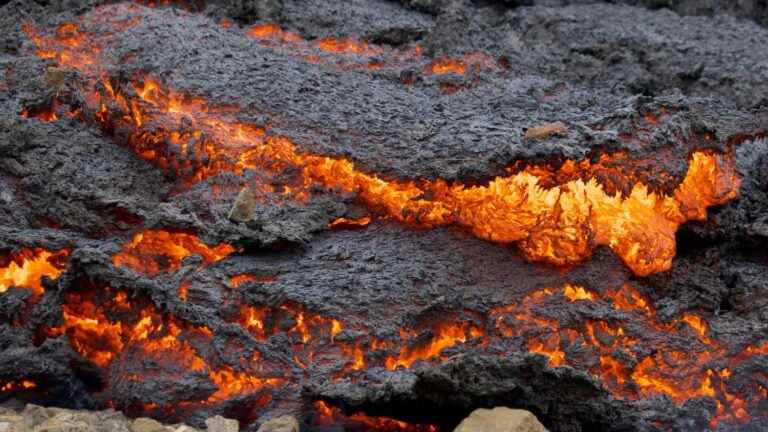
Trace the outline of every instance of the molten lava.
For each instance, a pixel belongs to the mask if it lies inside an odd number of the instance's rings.
[[[282,30],[279,26],[271,23],[264,24],[256,25],[249,30],[248,34],[256,39],[265,40],[274,40],[282,42],[302,42],[303,40],[298,34]]]
[[[431,425],[420,425],[412,424],[385,417],[374,417],[368,416],[362,413],[357,413],[350,416],[344,415],[339,408],[331,406],[323,401],[317,401],[314,405],[316,411],[316,415],[313,424],[316,427],[324,426],[343,425],[346,430],[357,431],[384,432],[438,432],[437,426]]]
[[[269,136],[264,129],[236,122],[226,109],[213,107],[203,99],[176,91],[149,77],[139,77],[130,84],[118,86],[100,76],[100,69],[90,67],[87,61],[69,65],[93,76],[94,86],[104,90],[94,92],[91,100],[97,121],[107,131],[118,131],[127,136],[127,144],[140,156],[178,175],[189,185],[225,171],[241,174],[249,168],[277,175],[290,168],[301,173],[299,193],[316,186],[355,194],[372,210],[409,224],[429,227],[450,224],[464,225],[480,238],[501,243],[517,243],[525,258],[560,265],[570,265],[585,260],[597,246],[609,246],[639,276],[669,269],[676,250],[675,233],[680,225],[690,220],[704,220],[707,207],[724,203],[737,195],[740,183],[729,156],[703,152],[692,153],[686,178],[670,193],[651,192],[646,185],[636,181],[625,193],[612,192],[591,176],[592,165],[570,161],[569,181],[548,186],[554,175],[542,175],[548,168],[538,167],[495,179],[486,185],[471,186],[439,180],[420,182],[387,180],[358,170],[352,161],[299,152],[287,138]],[[93,54],[89,45],[58,32],[53,37],[43,37],[28,28],[28,33],[39,48],[53,50],[54,54],[72,51],[70,57]],[[611,174],[619,179],[625,176],[620,169]],[[256,33],[270,35],[274,30],[267,28]],[[55,55],[59,64],[69,64]]]
[[[354,229],[363,228],[367,226],[371,223],[371,217],[363,217],[354,219],[342,217],[335,220],[329,224],[329,228],[334,230],[349,229]]]
[[[150,230],[136,234],[133,239],[124,245],[121,252],[113,255],[113,264],[119,267],[126,267],[132,270],[149,276],[153,276],[161,272],[172,272],[180,268],[184,259],[195,254],[201,256],[205,265],[218,261],[235,252],[235,248],[226,244],[220,244],[211,248],[193,235],[180,232],[171,232],[159,230]]]
[[[439,322],[432,331],[433,335],[427,343],[421,342],[411,346],[407,346],[403,347],[397,356],[388,357],[385,362],[386,368],[392,370],[402,367],[409,368],[415,362],[419,360],[429,360],[440,356],[443,351],[458,344],[463,343],[472,338],[478,338],[483,336],[483,331],[478,327],[466,322],[459,323]],[[410,338],[416,336],[416,334],[401,330],[401,338],[405,342]]]
[[[444,57],[432,63],[429,68],[430,73],[440,75],[449,73],[464,74],[466,70],[466,67],[463,61],[450,58]]]
[[[152,306],[142,302],[127,299],[126,293],[118,292],[109,298],[110,289],[106,293],[102,292],[71,293],[67,296],[63,309],[63,325],[46,331],[51,336],[66,334],[75,351],[101,368],[110,368],[117,358],[129,352],[134,353],[139,352],[144,360],[152,359],[152,364],[174,370],[180,368],[185,371],[194,371],[205,374],[218,389],[200,403],[228,400],[236,395],[256,393],[266,387],[280,386],[281,379],[269,377],[260,377],[246,371],[235,371],[231,366],[216,366],[203,358],[193,346],[195,340],[209,345],[213,336],[211,330],[205,327],[195,327],[180,321],[169,315],[163,315]],[[143,380],[141,376],[129,375],[120,378],[131,380]]]
[[[713,426],[724,420],[743,422],[751,417],[744,406],[758,406],[758,399],[746,401],[734,396],[727,383],[730,372],[751,357],[765,351],[768,344],[749,346],[738,352],[732,352],[707,336],[708,326],[700,316],[684,313],[679,319],[668,322],[659,321],[654,310],[640,294],[629,286],[613,291],[608,291],[600,296],[581,287],[567,284],[562,291],[562,298],[568,301],[605,302],[617,309],[631,314],[632,318],[644,324],[640,327],[634,323],[631,331],[620,323],[585,319],[581,327],[562,328],[555,319],[540,315],[536,311],[548,301],[557,301],[559,291],[551,289],[540,290],[526,296],[520,304],[494,309],[490,317],[496,324],[496,328],[504,338],[526,338],[529,351],[544,355],[552,367],[571,364],[575,365],[585,360],[580,355],[572,359],[566,354],[571,346],[580,346],[578,353],[588,351],[599,358],[599,363],[590,368],[589,372],[598,377],[615,396],[631,400],[663,395],[678,404],[697,397],[711,397],[717,400],[717,411],[712,419]],[[658,341],[675,340],[670,335],[688,340],[680,349],[672,346],[658,346]]]
[[[33,381],[29,380],[20,380],[22,381],[0,382],[0,392],[11,392],[19,390],[31,390],[37,388],[37,384]]]
[[[45,292],[41,282],[44,276],[55,280],[66,269],[66,261],[69,255],[69,250],[61,250],[53,252],[38,248],[24,249],[17,253],[13,253],[5,259],[0,260],[0,294],[14,286],[28,289],[38,296]]]
[[[98,125],[144,159],[177,176],[185,188],[224,172],[242,176],[251,171],[276,178],[292,173],[294,182],[283,189],[288,197],[310,197],[319,189],[355,194],[374,216],[357,219],[340,218],[330,224],[331,229],[363,227],[380,215],[418,228],[458,224],[486,241],[517,244],[525,258],[566,266],[586,260],[599,245],[611,248],[637,276],[669,269],[676,251],[675,233],[683,222],[706,219],[708,208],[736,198],[740,184],[731,155],[702,150],[691,153],[685,179],[665,190],[650,190],[627,154],[605,154],[592,159],[564,161],[558,168],[547,165],[528,166],[480,185],[452,183],[442,180],[409,181],[388,179],[359,169],[353,161],[300,151],[288,138],[270,135],[266,128],[240,122],[236,108],[213,105],[203,98],[176,90],[150,75],[139,75],[127,80],[108,75],[111,58],[100,55],[112,36],[91,33],[74,24],[64,24],[47,35],[25,26],[39,56],[79,71],[86,85],[82,90],[85,106],[75,108],[83,120]],[[715,339],[703,317],[688,313],[670,321],[660,320],[649,300],[629,285],[605,293],[566,283],[561,289],[545,288],[531,293],[517,303],[490,310],[486,318],[430,317],[392,338],[373,338],[371,328],[354,328],[338,319],[317,314],[299,304],[282,301],[276,305],[251,304],[243,299],[219,310],[224,325],[242,329],[250,344],[277,343],[286,349],[286,363],[269,364],[255,349],[241,356],[237,365],[225,365],[212,349],[216,327],[196,326],[159,309],[158,305],[107,289],[65,294],[61,325],[47,330],[49,337],[65,335],[76,353],[101,368],[107,389],[119,381],[139,382],[168,370],[173,379],[186,372],[204,376],[215,388],[203,397],[185,404],[211,405],[238,396],[275,391],[298,381],[297,375],[313,369],[332,370],[334,379],[354,374],[368,366],[388,369],[411,368],[416,362],[444,360],[450,349],[465,344],[480,352],[490,346],[545,355],[551,367],[571,365],[597,376],[615,397],[630,400],[661,395],[678,404],[697,397],[714,398],[717,407],[712,419],[713,429],[721,421],[743,422],[759,412],[767,392],[756,379],[749,390],[732,385],[734,375],[754,373],[741,365],[756,356],[768,355],[768,341],[734,350]],[[151,277],[180,270],[185,258],[196,255],[209,266],[237,251],[230,244],[209,245],[190,233],[150,230],[138,233],[112,257],[113,264]],[[0,293],[16,285],[42,295],[41,276],[58,277],[69,252],[32,249],[13,255],[0,266]],[[310,43],[269,23],[251,27],[249,34],[263,43],[354,56],[366,56],[373,47],[351,40],[322,40]],[[435,431],[433,426],[419,426],[358,414],[346,418],[364,430]],[[593,302],[615,313],[610,319],[597,319],[591,314],[575,314],[567,322],[547,313],[549,303],[576,309]],[[429,66],[430,74],[465,73],[488,59],[465,56],[462,60],[443,58]],[[229,275],[228,293],[237,296],[251,283],[272,283],[275,276]],[[320,402],[316,405],[319,423],[338,424],[341,413]],[[56,122],[58,100],[47,115],[25,110],[24,115]],[[121,370],[129,355],[140,358],[139,372]],[[191,282],[183,279],[178,288],[178,296],[187,301]],[[2,384],[2,390],[25,388],[23,382]],[[263,370],[280,370],[286,377],[277,378]],[[660,119],[646,113],[646,123],[655,124]],[[255,185],[272,191],[272,185]]]

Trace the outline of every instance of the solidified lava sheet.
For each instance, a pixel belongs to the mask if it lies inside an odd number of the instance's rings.
[[[266,419],[286,413],[297,417],[306,431],[450,431],[475,408],[505,406],[528,409],[551,431],[768,431],[768,28],[768,11],[760,0],[733,3],[630,1],[313,0],[112,2],[95,0],[9,1],[0,9],[0,399],[87,409],[115,408],[128,414],[199,426],[215,414],[238,419],[243,429],[253,431]]]

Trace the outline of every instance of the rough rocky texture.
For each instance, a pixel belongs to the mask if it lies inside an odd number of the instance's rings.
[[[237,420],[229,419],[224,418],[220,416],[216,416],[206,420],[205,423],[208,431],[213,432],[239,432],[239,425]]]
[[[152,419],[147,418],[129,419],[122,414],[113,410],[97,411],[73,410],[51,407],[43,407],[30,404],[22,409],[9,407],[15,404],[11,401],[0,407],[0,431],[7,432],[200,432],[200,430],[186,425],[164,425]],[[212,424],[217,425],[223,424],[224,419],[212,419]],[[209,428],[208,431],[227,431],[232,429],[217,429]]]
[[[89,409],[117,406],[129,413],[203,426],[211,415],[237,417],[251,431],[274,413],[295,415],[306,428],[368,429],[344,417],[323,425],[313,403],[322,398],[348,414],[363,412],[451,429],[477,407],[505,405],[530,409],[551,431],[632,430],[706,430],[717,411],[715,400],[701,396],[677,403],[664,394],[617,396],[589,372],[600,370],[600,357],[583,346],[588,342],[611,346],[611,335],[584,336],[561,347],[574,364],[552,368],[543,356],[530,353],[525,338],[470,338],[443,351],[443,356],[389,371],[384,358],[431,338],[442,320],[472,324],[494,333],[498,322],[490,318],[495,309],[518,304],[543,288],[579,284],[600,296],[631,284],[657,313],[652,317],[619,310],[608,300],[570,302],[559,293],[534,308],[537,318],[558,322],[563,333],[600,320],[636,339],[633,355],[646,359],[661,351],[687,352],[707,359],[702,339],[683,324],[666,328],[686,313],[697,313],[710,325],[704,335],[732,357],[768,338],[768,178],[768,102],[768,36],[759,2],[733,2],[714,12],[710,2],[610,2],[531,1],[493,2],[408,0],[403,2],[369,1],[216,1],[185,8],[128,9],[124,4],[95,10],[96,17],[131,15],[140,19],[104,49],[113,60],[105,74],[126,87],[133,74],[149,72],[165,84],[221,105],[238,104],[237,119],[291,139],[302,152],[351,158],[363,170],[398,179],[440,178],[469,184],[482,183],[519,165],[595,158],[603,153],[626,152],[632,162],[625,167],[654,190],[668,191],[683,177],[692,150],[732,151],[742,183],[740,197],[711,212],[707,222],[687,224],[678,234],[678,253],[671,271],[646,278],[635,278],[609,250],[598,250],[588,261],[564,270],[527,262],[511,247],[485,242],[456,227],[416,230],[390,220],[375,220],[362,230],[327,230],[334,218],[370,215],[352,196],[325,190],[313,191],[307,203],[281,196],[282,179],[267,178],[277,189],[231,213],[244,181],[228,172],[183,189],[174,175],[137,157],[120,136],[74,116],[47,122],[19,117],[23,109],[45,108],[57,96],[68,106],[83,106],[85,76],[39,58],[20,25],[30,21],[46,32],[91,10],[102,1],[10,1],[0,10],[0,204],[0,249],[2,255],[25,248],[71,249],[66,271],[56,280],[43,280],[45,294],[38,300],[20,286],[0,294],[0,382],[31,378],[42,387],[1,396]],[[70,295],[95,294],[107,304],[119,289],[136,304],[183,323],[182,335],[211,369],[224,365],[265,378],[285,380],[281,386],[209,402],[217,387],[204,372],[164,363],[130,345],[110,367],[100,368],[74,350],[66,334],[47,336],[41,329],[63,325],[63,305]],[[157,228],[193,232],[207,244],[232,243],[238,251],[211,265],[192,254],[174,270],[150,275],[114,265],[112,256],[137,233]],[[424,57],[378,69],[361,68],[347,58],[312,51],[320,60],[260,43],[236,24],[275,22],[305,38],[352,37],[397,52],[419,42]],[[752,391],[747,422],[725,419],[717,427],[722,431],[767,429],[766,404],[754,387],[765,385],[766,356],[754,356],[730,370],[729,395]],[[345,329],[332,338],[317,336],[306,345],[294,329],[298,319],[283,308],[297,305],[310,314],[343,321]],[[435,76],[424,71],[443,54],[457,58],[480,50],[489,56],[480,69]],[[242,305],[268,306],[270,335],[257,337],[231,319]],[[366,368],[350,372],[340,344],[364,347]],[[92,421],[70,412],[58,419],[46,409],[27,408],[36,423]],[[137,425],[114,413],[95,415],[114,430]],[[537,134],[536,126],[562,121],[568,133]],[[194,327],[210,330],[210,340],[196,341]],[[238,286],[230,280],[243,273],[257,277]],[[665,108],[670,112],[654,125],[646,119]],[[19,422],[17,412],[7,412],[0,422]],[[725,357],[715,357],[710,367],[721,372]],[[221,17],[237,21],[231,28],[220,25]],[[181,283],[188,283],[185,300],[178,295]],[[258,173],[248,172],[245,181],[259,181]],[[127,323],[118,309],[108,315]],[[401,331],[419,333],[403,340]],[[710,377],[713,387],[726,378]],[[373,349],[382,340],[391,346]]]
[[[454,432],[546,432],[546,430],[531,412],[523,410],[513,409],[502,407],[497,407],[492,409],[478,409],[473,412],[457,426]]]
[[[300,429],[298,421],[292,416],[284,416],[270,419],[260,425],[257,432],[299,432]]]

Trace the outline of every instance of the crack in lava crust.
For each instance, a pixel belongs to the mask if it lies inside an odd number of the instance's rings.
[[[754,340],[750,346],[732,347],[710,335],[708,322],[691,313],[666,321],[659,318],[648,300],[629,285],[601,294],[577,285],[547,288],[528,294],[518,302],[486,311],[454,311],[438,318],[426,315],[389,336],[373,336],[372,328],[354,326],[337,317],[321,315],[294,301],[261,304],[243,295],[253,285],[275,283],[277,275],[226,274],[235,302],[213,312],[210,327],[175,316],[179,312],[161,301],[102,286],[64,293],[60,323],[43,331],[45,338],[65,338],[77,354],[94,364],[104,381],[103,394],[110,404],[130,412],[182,418],[199,409],[247,401],[249,411],[262,412],[299,391],[300,382],[307,376],[322,376],[330,381],[355,380],[372,368],[392,373],[447,359],[460,348],[491,354],[528,352],[544,356],[551,368],[569,366],[597,377],[614,397],[624,400],[646,400],[660,395],[680,406],[699,397],[713,401],[710,427],[726,422],[740,424],[759,414],[767,391],[748,363],[768,354],[768,343]],[[528,166],[482,185],[449,183],[441,179],[411,181],[387,179],[359,168],[353,161],[301,151],[286,138],[269,134],[268,128],[238,121],[238,108],[221,106],[172,87],[147,73],[123,78],[106,52],[121,30],[137,24],[136,6],[125,6],[122,14],[107,18],[97,14],[44,33],[28,25],[25,30],[40,57],[78,71],[82,78],[74,95],[58,94],[49,107],[25,108],[20,114],[31,121],[58,121],[73,117],[97,126],[142,157],[176,177],[182,190],[225,172],[245,177],[252,170],[269,179],[292,178],[283,192],[298,201],[310,199],[317,190],[354,194],[373,214],[355,219],[339,218],[328,229],[365,228],[378,216],[423,229],[455,224],[490,242],[515,243],[529,260],[569,266],[587,259],[598,246],[609,246],[637,276],[668,270],[675,255],[675,234],[682,223],[706,219],[708,207],[736,198],[740,185],[731,155],[702,150],[691,153],[686,176],[669,190],[651,191],[630,170],[615,169],[612,164],[631,166],[634,161],[624,153],[603,154],[591,159],[565,161],[561,167]],[[141,280],[172,280],[190,255],[201,257],[196,273],[225,260],[238,249],[227,244],[208,245],[191,233],[160,230],[137,232],[110,261],[129,276],[147,276]],[[43,295],[41,276],[56,278],[66,270],[60,262],[70,253],[35,249],[18,255],[0,267],[0,293],[15,285]],[[251,28],[248,34],[270,46],[286,43],[304,57],[312,50],[359,60],[379,53],[378,48],[351,39],[308,42],[272,25]],[[147,384],[188,381],[204,382],[176,400],[108,399]],[[433,431],[437,428],[356,414],[346,419],[363,429]],[[427,74],[465,74],[488,59],[440,59],[426,67]],[[547,313],[549,305],[568,305],[609,307],[610,320],[580,312],[567,321]],[[338,425],[341,412],[321,401],[314,404],[316,425]],[[183,307],[195,308],[194,281],[186,272],[175,291]],[[44,385],[27,379],[0,383],[1,392],[24,391]],[[228,344],[213,349],[220,331]],[[251,412],[239,416],[246,424],[258,417]],[[421,53],[403,55],[396,60],[405,63]],[[286,350],[270,357],[276,343]],[[267,181],[252,188],[271,189]]]
[[[236,366],[225,365],[211,348],[215,334],[210,327],[191,324],[161,310],[145,299],[109,288],[77,283],[82,288],[66,293],[62,309],[63,325],[42,330],[46,337],[66,336],[75,351],[103,370],[106,395],[115,389],[150,381],[176,380],[186,376],[205,377],[211,384],[182,402],[182,409],[174,415],[225,402],[243,396],[260,408],[292,386],[303,372],[328,373],[328,359],[339,359],[332,368],[332,380],[347,379],[366,369],[379,366],[388,370],[407,369],[419,362],[447,359],[446,350],[465,346],[481,352],[513,352],[521,349],[547,357],[550,367],[572,366],[595,375],[616,398],[635,400],[663,395],[679,405],[696,398],[713,398],[715,407],[709,424],[714,430],[721,421],[744,423],[760,411],[759,405],[767,391],[750,362],[768,354],[768,341],[734,348],[710,337],[707,321],[691,312],[670,321],[661,321],[647,299],[629,285],[598,293],[577,285],[566,284],[561,288],[547,288],[530,293],[516,303],[491,309],[486,315],[466,311],[419,322],[409,329],[401,328],[399,337],[387,339],[371,337],[372,330],[308,311],[302,304],[290,303],[275,306],[247,304],[241,297],[232,312],[220,311],[222,319],[243,329],[255,340],[257,349],[236,348],[240,360]],[[155,245],[137,242],[132,251],[142,255],[146,267],[125,267],[146,275],[172,274],[179,269]],[[613,311],[604,319],[591,318],[591,314],[582,314],[562,325],[548,312],[569,304],[608,308]],[[263,355],[257,347],[279,337],[288,337],[293,370],[272,357]],[[394,420],[369,418],[360,414],[347,420],[381,428],[376,430],[434,430],[429,426],[408,425]],[[118,406],[137,413],[156,413],[168,408],[159,401],[121,401]],[[271,283],[274,279],[239,274],[230,276],[234,287],[249,283]],[[166,247],[172,251],[194,242],[203,250],[208,246],[189,235],[171,238],[181,243]],[[315,404],[321,424],[340,415],[324,404]],[[37,384],[29,380],[3,384],[6,392],[35,388]],[[356,340],[338,337],[346,330],[370,336]],[[735,383],[750,382],[750,391]]]
[[[669,269],[676,251],[675,234],[680,225],[691,220],[705,220],[707,207],[724,203],[737,196],[740,182],[735,172],[731,156],[697,150],[691,155],[687,175],[672,192],[650,192],[647,186],[618,171],[613,174],[628,193],[608,193],[592,174],[599,164],[572,161],[565,166],[576,168],[569,181],[548,188],[541,184],[558,176],[549,168],[532,166],[518,173],[494,179],[487,185],[474,186],[437,180],[410,181],[388,180],[358,169],[353,161],[299,152],[287,138],[269,135],[264,128],[237,122],[231,108],[215,107],[202,98],[171,89],[148,75],[139,76],[128,83],[111,80],[106,72],[110,64],[99,55],[113,35],[87,34],[74,24],[65,24],[48,37],[27,25],[24,30],[36,44],[38,55],[83,72],[90,88],[83,89],[87,105],[83,111],[92,115],[85,118],[117,136],[140,156],[173,173],[187,186],[223,172],[241,175],[247,170],[258,170],[275,177],[289,170],[300,173],[295,185],[286,189],[286,193],[304,197],[309,189],[318,187],[355,194],[369,209],[413,226],[430,227],[452,224],[464,226],[480,238],[499,243],[516,243],[526,258],[558,265],[572,265],[587,259],[597,246],[608,246],[638,275],[642,276]],[[601,160],[622,159],[624,155],[602,155]]]

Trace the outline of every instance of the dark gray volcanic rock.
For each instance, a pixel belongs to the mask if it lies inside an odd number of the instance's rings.
[[[573,76],[576,68],[570,65],[557,66],[557,59],[571,60],[573,48],[560,48],[548,37],[532,41],[533,47],[510,51],[504,46],[485,46],[492,59],[503,53],[510,63],[510,70],[494,67],[467,76],[449,77],[420,76],[412,86],[403,85],[399,75],[390,72],[340,71],[331,66],[321,67],[297,59],[289,51],[260,49],[259,41],[244,36],[242,31],[207,25],[209,18],[189,15],[184,22],[172,19],[174,12],[150,13],[109,51],[116,59],[132,53],[136,59],[121,66],[121,72],[150,71],[174,86],[222,104],[237,102],[253,117],[263,116],[274,134],[289,137],[300,149],[314,153],[350,157],[367,170],[398,178],[485,179],[502,173],[512,160],[545,161],[558,157],[581,159],[598,152],[626,150],[639,157],[661,148],[673,147],[681,141],[699,141],[704,131],[713,132],[721,145],[737,134],[750,134],[764,129],[753,112],[735,109],[738,99],[681,98],[678,92],[652,99],[637,98],[638,89],[630,85],[622,91],[616,88],[633,80],[633,65],[586,79]],[[723,43],[711,59],[715,74],[728,74],[731,68],[745,71],[738,80],[743,89],[734,94],[754,98],[762,93],[763,78],[745,72],[758,66],[768,45],[768,31],[755,27],[754,46],[730,54],[732,44]],[[618,140],[619,133],[634,134],[643,112],[656,112],[662,105],[680,111],[666,122],[629,142]],[[570,128],[568,135],[538,143],[523,140],[525,129],[552,121],[564,121]],[[661,14],[659,30],[666,33],[668,59],[690,42],[678,36],[681,18]],[[644,21],[648,12],[639,9],[613,8],[615,27],[604,30],[622,41],[630,37],[619,23]],[[580,31],[591,33],[587,8],[543,11],[552,16],[572,16],[564,22],[584,23]],[[656,161],[676,177],[683,173],[688,150],[679,152],[679,160]],[[705,32],[715,45],[730,31],[712,23],[710,28],[690,37],[697,41]],[[438,84],[450,79],[467,89],[443,97]],[[145,46],[136,35],[152,31],[157,37],[153,46]],[[555,36],[560,41],[581,40],[573,28]],[[535,10],[523,10],[519,19],[540,19]],[[487,33],[477,28],[473,33],[479,46]],[[719,91],[705,90],[695,96],[719,96]],[[540,28],[551,28],[545,21],[528,24]],[[605,64],[593,64],[586,67],[601,72]],[[453,56],[470,50],[453,47]],[[629,81],[613,82],[609,75]],[[595,89],[595,82],[608,83]],[[513,16],[506,23],[518,22]]]
[[[601,365],[577,340],[565,347],[574,366],[549,367],[541,355],[529,354],[526,337],[560,334],[599,320],[620,327],[637,341],[632,353],[643,358],[668,351],[691,353],[705,360],[703,341],[678,321],[686,312],[699,315],[710,325],[706,334],[720,350],[706,365],[716,371],[748,346],[759,346],[768,340],[768,256],[763,245],[768,238],[768,145],[764,137],[768,124],[768,29],[718,12],[711,17],[676,14],[710,14],[711,2],[632,2],[644,7],[589,2],[486,2],[410,0],[399,3],[380,1],[217,1],[189,8],[132,9],[141,20],[104,47],[105,75],[119,83],[146,72],[165,84],[218,105],[238,105],[237,119],[291,139],[302,152],[349,158],[366,171],[393,179],[434,178],[478,184],[505,173],[513,163],[559,162],[621,151],[628,153],[627,171],[656,190],[670,191],[685,174],[691,151],[702,149],[733,153],[742,183],[740,197],[712,211],[707,222],[686,224],[678,234],[678,254],[671,271],[646,278],[635,278],[608,249],[599,249],[588,261],[568,269],[526,263],[513,246],[491,244],[455,227],[419,231],[385,219],[358,230],[327,230],[333,219],[368,215],[350,195],[314,189],[305,204],[271,192],[259,197],[251,221],[236,224],[227,217],[238,192],[265,174],[255,169],[240,177],[226,172],[185,189],[174,175],[138,158],[115,133],[75,115],[50,122],[20,118],[21,111],[46,108],[54,98],[70,108],[83,107],[88,77],[70,70],[56,87],[45,79],[53,62],[39,59],[19,25],[29,21],[44,31],[94,9],[104,16],[126,14],[127,6],[98,1],[24,2],[16,0],[2,6],[0,23],[4,33],[0,67],[0,253],[35,247],[72,250],[67,269],[57,281],[44,280],[46,294],[33,302],[28,290],[11,288],[0,297],[0,381],[28,378],[51,384],[26,398],[77,407],[102,407],[111,402],[135,414],[144,403],[173,404],[178,410],[151,414],[199,424],[210,414],[240,417],[250,430],[271,411],[294,412],[313,430],[311,402],[322,397],[347,410],[440,424],[448,430],[475,407],[505,404],[532,409],[552,431],[634,430],[704,430],[717,409],[712,398],[692,398],[678,404],[666,396],[620,398],[587,372]],[[45,337],[41,329],[61,325],[67,296],[84,292],[108,298],[117,290],[170,319],[211,330],[210,344],[193,341],[208,366],[226,366],[284,380],[265,403],[260,392],[185,408],[178,401],[204,400],[218,387],[201,371],[167,370],[135,349],[104,371],[72,351],[66,335]],[[230,242],[237,250],[219,262],[206,264],[196,255],[184,259],[177,270],[152,276],[114,265],[112,257],[135,234],[149,228],[194,232],[207,244]],[[413,341],[400,338],[400,330],[413,330],[422,343],[434,335],[443,321],[479,326],[491,336],[475,337],[444,350],[445,360],[417,361],[409,368],[385,370],[385,359]],[[582,285],[601,298],[592,302],[569,302],[560,291],[530,309],[533,315],[559,323],[558,333],[543,326],[506,339],[498,335],[497,309],[524,304],[531,293],[568,284]],[[260,42],[236,24],[275,22],[307,39],[307,47],[326,37],[352,37],[381,50],[374,56],[328,54],[307,48],[293,50]],[[305,346],[291,329],[298,323],[284,308],[294,306],[345,323],[335,340],[317,338],[308,364],[296,364],[294,348]],[[728,391],[740,394],[765,383],[768,356],[757,355],[734,365]],[[273,333],[260,339],[232,320],[242,304],[268,307]],[[427,74],[430,63],[444,55],[459,58],[480,51],[486,54],[481,67],[460,74]],[[619,309],[606,298],[624,284],[633,286],[655,311],[652,316]],[[718,431],[766,429],[766,401],[752,395],[748,422],[721,421]],[[359,344],[370,367],[350,373],[337,343]],[[541,140],[524,139],[527,129],[554,121],[565,122],[568,133]],[[760,21],[765,15],[758,2],[735,2],[722,11]],[[423,56],[401,60],[415,42],[424,47]],[[230,279],[243,273],[259,277],[239,286]],[[139,373],[151,377],[140,382],[122,378]],[[185,301],[178,295],[181,283],[189,283]],[[228,28],[219,24],[224,16],[237,22]],[[394,344],[382,350],[373,346],[378,340]],[[284,178],[266,179],[282,187]]]

